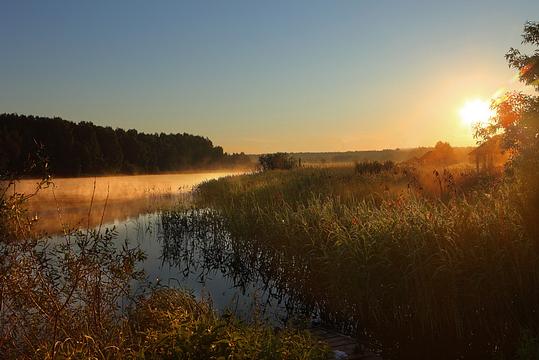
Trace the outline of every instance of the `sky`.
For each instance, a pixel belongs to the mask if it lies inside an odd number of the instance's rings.
[[[529,20],[539,20],[539,0],[499,1],[276,0],[268,1],[236,0],[149,1],[145,0],[85,1],[0,0],[0,112],[59,117],[74,121],[90,121],[99,125],[136,129],[145,132],[184,132],[206,136],[229,152],[260,153],[278,151],[340,151],[427,146],[444,139],[457,147],[474,144],[470,128],[459,119],[459,110],[468,99],[487,99],[498,90],[518,87],[503,56],[510,47],[519,47],[524,23]]]

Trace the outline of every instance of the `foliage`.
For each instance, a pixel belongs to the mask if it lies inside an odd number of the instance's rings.
[[[290,155],[286,153],[274,153],[272,154],[265,154],[260,156],[258,160],[260,166],[263,171],[280,169],[287,170],[297,167],[298,165],[297,161]]]
[[[0,352],[9,358],[34,357],[54,358],[56,353],[75,348],[79,356],[97,356],[108,348],[113,352],[122,347],[125,340],[120,324],[124,321],[120,307],[121,302],[130,296],[130,284],[133,279],[141,279],[142,273],[136,269],[136,264],[144,256],[138,248],[129,248],[126,243],[121,249],[114,248],[114,231],[106,230],[103,234],[96,231],[78,231],[68,235],[63,240],[35,239],[32,232],[28,230],[23,233],[13,233],[12,239],[0,243],[1,260],[0,285]]]
[[[135,332],[141,334],[143,340],[138,355],[144,358],[222,359],[328,359],[328,350],[327,346],[315,340],[306,332],[286,328],[277,331],[260,323],[246,324],[239,321],[230,314],[220,317],[214,313],[208,303],[197,301],[190,295],[181,291],[166,289],[156,291],[152,296],[139,304],[131,317],[131,322]]]
[[[28,217],[24,205],[30,198],[36,195],[38,191],[49,186],[51,182],[48,165],[48,159],[43,152],[43,148],[38,148],[38,150],[26,159],[24,165],[25,171],[21,173],[14,172],[4,169],[0,173],[0,244],[4,243],[6,244],[11,243],[21,238],[25,238],[31,236],[31,228],[33,220]],[[16,183],[21,177],[32,173],[37,173],[41,175],[41,180],[36,183],[35,189],[32,193],[24,194],[16,192]]]
[[[48,118],[10,114],[0,114],[0,171],[20,172],[26,169],[26,159],[35,152],[37,144],[42,145],[49,158],[51,172],[58,176],[76,176],[86,174],[128,173],[173,171],[205,167],[250,166],[250,159],[244,154],[225,154],[221,147],[213,145],[208,138],[187,134],[150,134],[140,133],[135,130],[125,130],[118,128],[114,130],[110,127],[101,127],[88,122],[75,123],[57,118]]]
[[[356,173],[361,174],[376,174],[380,173],[384,171],[392,171],[395,167],[395,163],[389,160],[382,163],[377,161],[367,161],[359,162],[355,163],[355,169]]]
[[[505,94],[501,99],[496,99],[492,105],[496,114],[488,125],[477,129],[476,137],[483,141],[487,140],[493,135],[502,131],[506,148],[512,151],[515,157],[531,159],[539,150],[539,96],[515,92]],[[523,43],[536,47],[534,54],[530,56],[521,54],[519,50],[513,48],[505,55],[510,67],[518,69],[521,81],[529,85],[533,85],[539,92],[539,22],[527,22],[524,28]]]
[[[506,59],[511,67],[519,70],[519,76],[521,80],[528,85],[532,85],[539,91],[539,51],[537,50],[531,55],[522,54],[518,49],[511,48],[506,55]],[[530,21],[525,24],[522,43],[534,46],[539,47],[539,22],[532,22]]]
[[[534,95],[515,92],[506,94],[492,104],[496,114],[487,126],[477,129],[476,136],[482,141],[486,141],[496,134],[502,134],[504,148],[511,153],[511,159],[507,167],[508,173],[513,175],[512,180],[516,185],[520,193],[526,194],[525,199],[520,205],[523,216],[527,218],[526,223],[529,229],[539,236],[539,226],[533,219],[539,212],[539,97],[536,92]],[[518,70],[521,81],[534,87],[539,92],[539,22],[527,22],[524,28],[523,43],[535,47],[533,55],[525,55],[512,47],[506,55],[509,66]]]

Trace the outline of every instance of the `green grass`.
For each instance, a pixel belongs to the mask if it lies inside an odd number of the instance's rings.
[[[139,305],[132,316],[132,326],[142,340],[137,355],[144,358],[217,359],[327,359],[329,352],[327,346],[316,340],[307,332],[288,328],[277,330],[258,322],[247,324],[236,319],[231,315],[217,316],[207,303],[196,301],[187,293],[174,290],[162,290],[156,292],[148,299]]]
[[[244,323],[230,315],[218,316],[208,303],[196,300],[186,291],[170,289],[159,289],[143,300],[121,321],[105,333],[76,333],[56,341],[54,358],[137,359],[275,359],[317,360],[328,359],[329,349],[325,344],[313,338],[308,332],[290,328],[275,330],[258,322]],[[52,345],[45,339],[30,357],[41,358],[53,358]]]
[[[401,358],[427,358],[435,354],[439,358],[483,358],[497,354],[513,356],[523,328],[536,331],[539,323],[539,264],[537,239],[524,217],[526,198],[508,181],[479,179],[467,174],[438,183],[447,191],[428,191],[424,178],[403,171],[361,176],[346,168],[330,169],[300,169],[289,171],[274,171],[210,181],[199,186],[196,199],[199,207],[211,206],[218,210],[233,238],[242,244],[254,243],[278,254],[286,281],[305,301],[316,302],[329,319],[352,318],[358,323],[358,332],[377,339],[387,356]]]

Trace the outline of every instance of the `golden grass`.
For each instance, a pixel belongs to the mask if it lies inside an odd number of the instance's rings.
[[[355,319],[359,333],[368,334],[380,342],[386,354],[401,357],[421,358],[437,353],[442,358],[473,358],[513,353],[521,331],[527,328],[537,332],[539,295],[539,263],[537,238],[524,218],[526,195],[508,179],[488,175],[431,173],[432,190],[428,190],[424,180],[408,169],[358,177],[350,168],[277,171],[227,178],[202,184],[197,191],[198,206],[212,206],[218,210],[233,238],[245,247],[254,242],[277,255],[283,272],[284,286],[289,286],[307,302],[316,302],[329,319]]]

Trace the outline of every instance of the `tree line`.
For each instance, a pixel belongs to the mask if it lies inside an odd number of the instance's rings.
[[[124,173],[128,174],[141,173],[152,173],[207,168],[249,166],[251,162],[248,156],[242,153],[227,154],[220,146],[215,146],[208,138],[184,133],[169,134],[161,133],[148,134],[132,129],[128,130],[100,126],[84,121],[77,123],[59,118],[38,117],[4,113],[0,115],[0,172],[21,172],[27,167],[28,159],[38,151],[45,153],[52,174],[62,176],[73,176]]]

